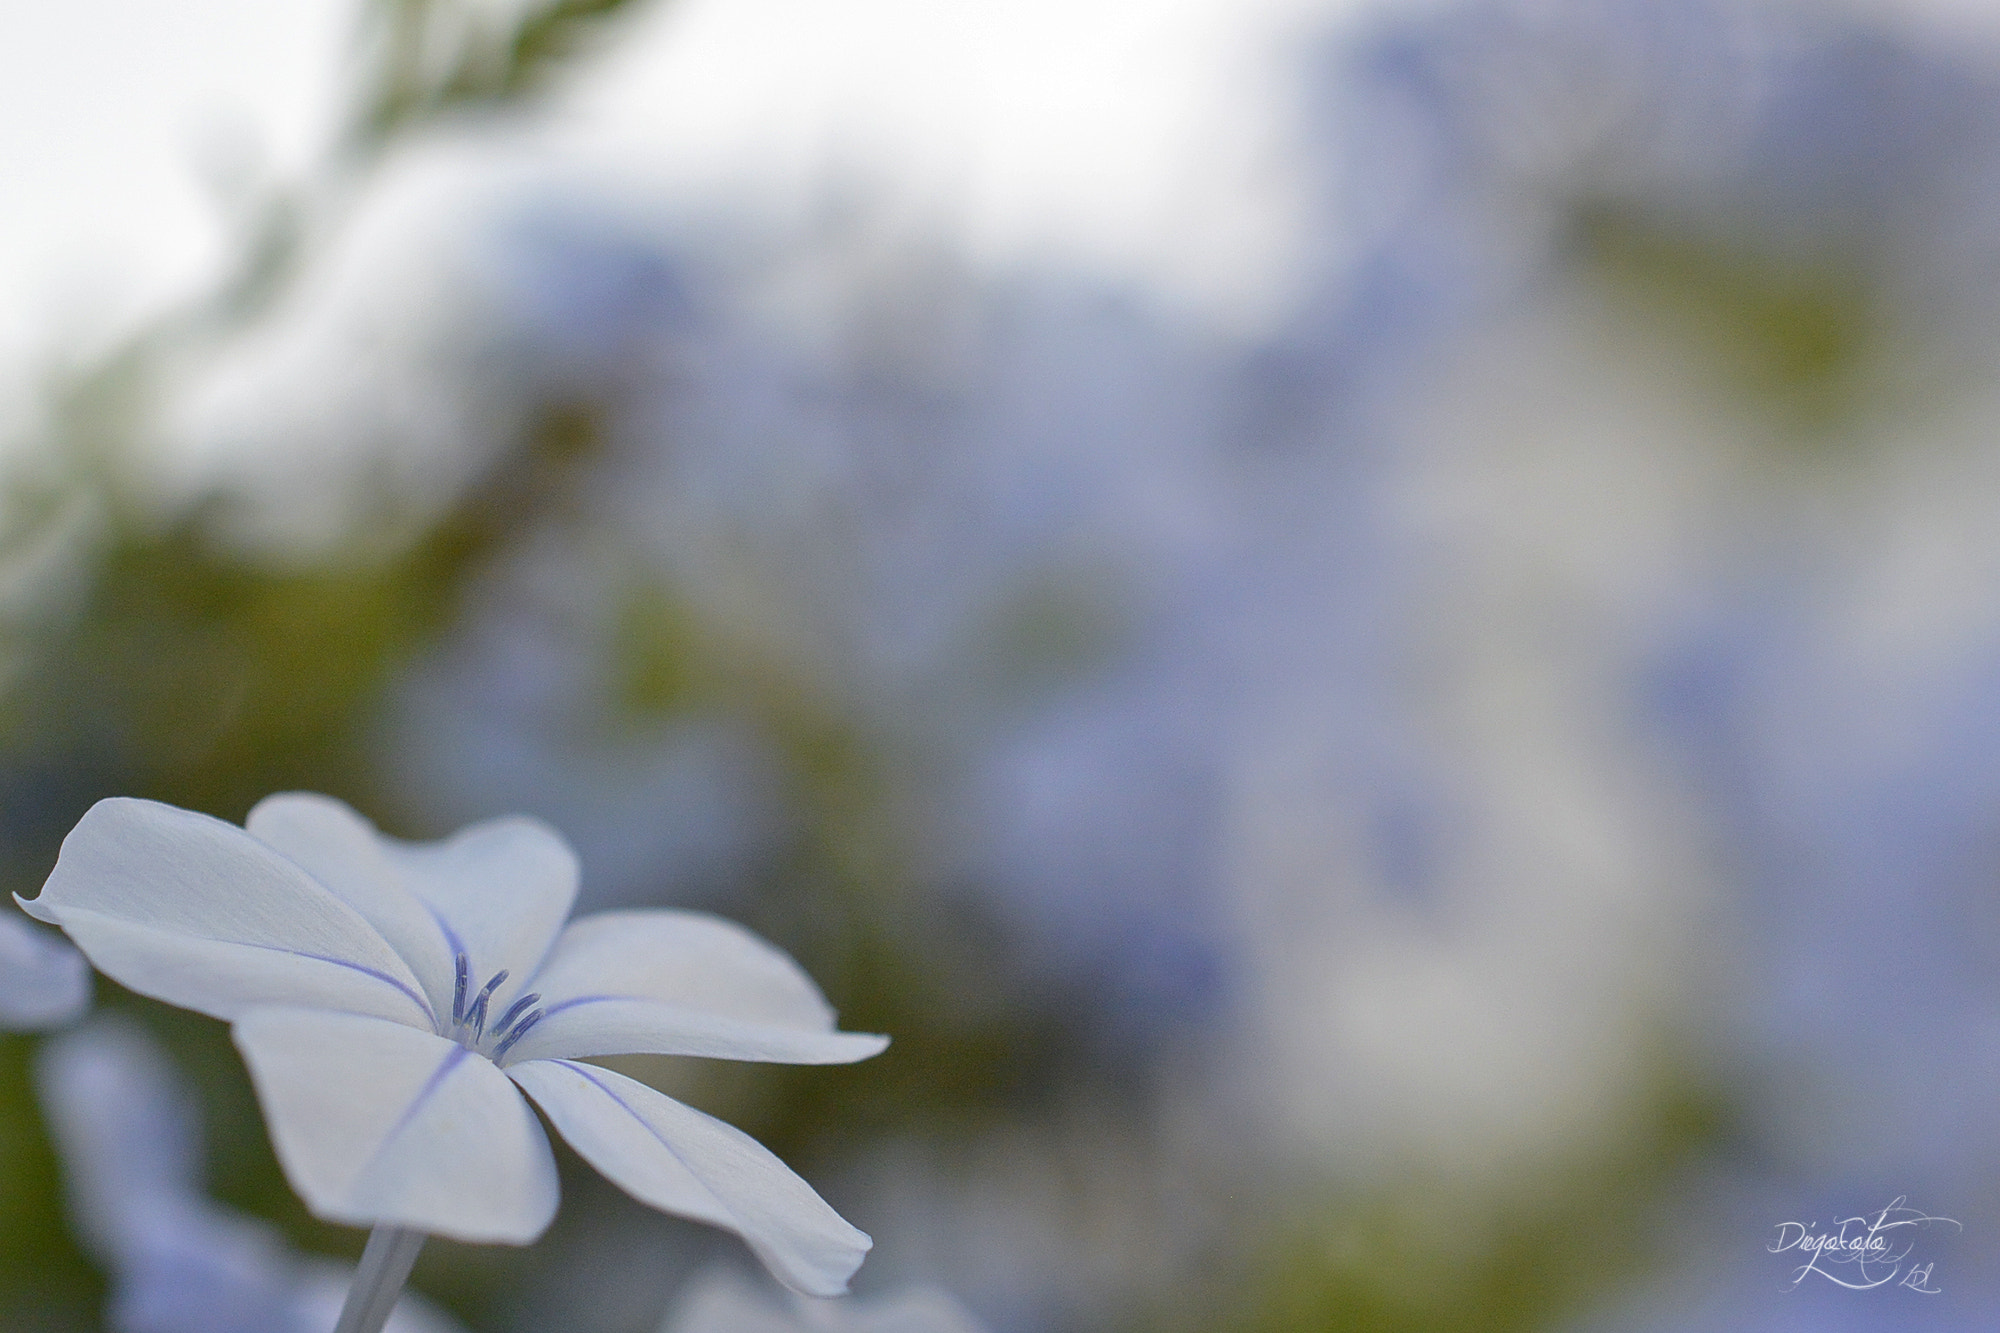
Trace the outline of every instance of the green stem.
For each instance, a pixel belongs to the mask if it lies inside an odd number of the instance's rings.
[[[379,1333],[393,1309],[427,1235],[420,1231],[379,1225],[371,1231],[334,1333]]]

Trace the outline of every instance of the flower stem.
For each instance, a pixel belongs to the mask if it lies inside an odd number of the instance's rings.
[[[422,1231],[378,1225],[371,1232],[334,1333],[379,1333],[393,1309],[427,1235]]]

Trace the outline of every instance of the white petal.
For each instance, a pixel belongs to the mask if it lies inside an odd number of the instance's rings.
[[[834,1013],[814,983],[788,955],[736,923],[704,913],[656,909],[598,913],[578,919],[565,929],[533,985],[548,1008],[577,998],[611,996],[659,1001],[748,1022],[826,1032],[834,1028]]]
[[[85,910],[72,910],[64,914],[64,926],[98,968],[134,991],[220,1018],[232,1019],[248,1009],[272,1003],[300,1003],[375,1016],[429,1030],[428,1008],[413,980],[405,981],[352,964],[271,947],[221,942],[140,926]]]
[[[400,871],[408,888],[436,914],[449,931],[451,949],[468,955],[471,987],[476,991],[501,969],[511,978],[491,994],[491,1012],[497,1015],[518,995],[549,952],[574,903],[580,872],[575,854],[562,836],[543,822],[524,816],[511,816],[470,826],[441,842],[413,843],[382,839],[383,855]]]
[[[115,797],[95,804],[65,839],[55,868],[38,898],[20,903],[32,916],[62,926],[96,966],[129,989],[227,1020],[258,1003],[317,1005],[432,1027],[428,1004],[407,964],[368,922],[304,871],[239,828],[206,816],[149,801]]]
[[[0,1027],[19,1029],[44,1029],[64,1026],[79,1019],[89,1004],[91,992],[89,969],[80,953],[59,937],[10,916],[0,916]]]
[[[543,1060],[509,1067],[507,1074],[527,1090],[577,1152],[627,1192],[651,1206],[727,1228],[739,1234],[780,1281],[809,1295],[839,1295],[873,1243],[841,1218],[804,1181],[747,1134],[612,1071],[573,1062]]]
[[[536,1238],[553,1218],[558,1194],[553,1158],[543,1131],[523,1099],[491,1062],[437,1035],[370,1018],[312,1010],[259,1008],[238,1019],[232,1033],[249,1066],[280,1162],[310,1211],[323,1219],[357,1225],[392,1224],[468,1241],[526,1244]]]
[[[289,792],[267,797],[251,810],[244,827],[254,837],[295,862],[367,920],[411,967],[435,1011],[449,1013],[455,980],[454,961],[441,924],[431,909],[413,892],[391,854],[391,845],[367,819],[339,800],[313,793]]]
[[[872,1034],[828,1031],[745,1022],[678,1005],[613,997],[584,997],[555,1004],[508,1049],[501,1063],[508,1065],[539,1058],[646,1053],[799,1064],[841,1064],[869,1058],[888,1046],[888,1037]]]

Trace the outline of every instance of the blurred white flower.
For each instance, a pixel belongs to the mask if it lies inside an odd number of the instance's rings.
[[[82,957],[62,940],[16,919],[0,916],[0,1027],[19,1029],[46,1029],[64,1026],[80,1018],[89,1005],[91,993],[89,970]]]
[[[72,1218],[87,1247],[108,1268],[112,1282],[107,1322],[119,1333],[324,1333],[333,1328],[352,1272],[345,1265],[304,1260],[288,1251],[268,1227],[216,1204],[205,1195],[199,1178],[200,1132],[190,1097],[164,1055],[138,1029],[114,1020],[101,1020],[50,1041],[38,1055],[35,1083],[60,1155]],[[386,1326],[390,1333],[451,1333],[459,1326],[416,1298],[405,1298]]]
[[[913,1287],[877,1299],[849,1298],[834,1301],[791,1296],[789,1300],[755,1288],[731,1272],[717,1270],[695,1279],[663,1324],[659,1333],[984,1333],[980,1324],[952,1297],[937,1289]]]
[[[817,1295],[839,1294],[871,1244],[775,1157],[742,1132],[580,1057],[637,1052],[799,1063],[843,1063],[879,1053],[887,1038],[835,1031],[832,1009],[791,958],[733,924],[706,915],[660,910],[594,914],[566,926],[579,872],[570,847],[548,826],[521,816],[486,822],[435,845],[388,840],[343,803],[306,793],[265,799],[242,828],[158,803],[121,798],[98,802],[71,833],[32,914],[63,927],[98,967],[133,990],[232,1022],[288,1178],[318,1217],[474,1240],[527,1244],[553,1219],[558,1192],[554,1160],[538,1121],[508,1080],[528,1092],[580,1154],[641,1202],[736,1231],[784,1283]]]

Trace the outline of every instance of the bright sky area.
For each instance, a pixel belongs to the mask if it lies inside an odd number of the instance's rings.
[[[1279,85],[1267,53],[1348,0],[674,0],[655,4],[569,97],[561,134],[580,160],[665,184],[783,192],[824,183],[831,168],[858,168],[962,222],[974,248],[1001,251],[1048,244],[1215,290],[1249,278],[1239,260],[1275,224],[1270,135]],[[333,122],[354,21],[354,0],[81,0],[29,5],[16,1],[0,59],[0,355],[10,372],[56,348],[91,342],[202,281],[226,252],[216,182],[247,160],[293,176],[322,145]]]
[[[974,252],[996,257],[1051,246],[1213,305],[1254,304],[1272,281],[1297,183],[1286,169],[1290,35],[1331,30],[1358,10],[1417,0],[678,0],[658,3],[569,100],[560,137],[580,162],[662,186],[784,192],[822,186],[833,168],[858,168],[957,221]],[[332,125],[356,0],[65,0],[61,5],[12,0],[0,71],[0,376],[15,381],[45,356],[93,343],[177,294],[197,289],[226,251],[213,182],[239,162],[262,159],[282,179],[311,159]],[[1873,5],[1925,9],[2000,28],[1991,0],[1872,0]]]

